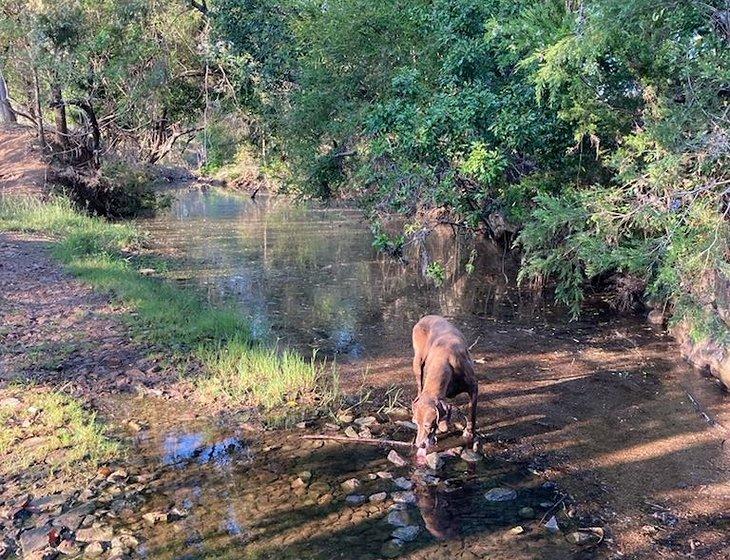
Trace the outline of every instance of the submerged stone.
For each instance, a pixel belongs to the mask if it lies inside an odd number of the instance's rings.
[[[385,543],[381,549],[381,553],[384,557],[389,558],[394,558],[400,555],[402,551],[403,545],[403,541],[396,539],[392,539]]]
[[[365,502],[367,498],[363,495],[351,494],[346,497],[346,501],[348,504],[355,505],[359,505]]]
[[[399,492],[394,492],[390,495],[395,503],[412,504],[416,503],[416,498],[415,494],[411,491],[397,491]]]
[[[411,517],[408,511],[404,509],[398,509],[390,512],[387,517],[387,522],[391,525],[398,527],[404,527],[410,525],[411,521]]]
[[[413,482],[410,480],[404,477],[399,477],[393,480],[394,484],[399,488],[403,490],[411,490],[413,486]]]
[[[513,489],[500,487],[496,487],[491,489],[485,493],[485,498],[489,501],[497,502],[506,501],[510,501],[516,499],[518,493]]]
[[[415,525],[409,525],[407,526],[399,527],[392,532],[391,536],[404,542],[409,542],[414,540],[417,536],[419,531],[419,527]]]

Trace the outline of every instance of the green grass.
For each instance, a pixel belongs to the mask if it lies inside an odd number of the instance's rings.
[[[255,404],[270,408],[282,403],[302,402],[306,403],[330,401],[338,390],[334,368],[291,351],[279,351],[253,339],[247,319],[237,312],[207,305],[196,292],[138,274],[134,259],[129,252],[143,243],[143,237],[133,225],[126,223],[113,223],[80,213],[65,199],[57,198],[42,202],[37,200],[0,198],[0,229],[42,233],[54,237],[53,253],[72,273],[96,289],[110,292],[132,311],[130,320],[137,335],[165,346],[178,353],[189,355],[203,363],[204,374],[195,380],[201,396],[243,404]]]
[[[58,392],[35,392],[32,387],[19,386],[2,392],[2,398],[13,396],[20,399],[22,404],[17,409],[0,407],[0,472],[9,475],[19,474],[31,465],[44,462],[54,469],[94,469],[100,464],[110,460],[119,454],[120,448],[118,443],[108,438],[104,426],[98,422],[94,413],[86,410],[77,400]]]

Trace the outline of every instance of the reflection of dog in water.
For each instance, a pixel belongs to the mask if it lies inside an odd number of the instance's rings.
[[[416,488],[417,504],[427,530],[436,538],[441,540],[450,539],[459,535],[456,529],[454,513],[451,510],[449,501],[446,494],[438,492],[436,486],[428,486],[424,484],[418,484]]]

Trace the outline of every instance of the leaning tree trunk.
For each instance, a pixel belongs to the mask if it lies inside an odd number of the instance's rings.
[[[17,119],[8,98],[9,95],[7,85],[1,70],[0,73],[0,117],[4,123],[15,123]]]
[[[55,132],[56,140],[59,145],[64,151],[68,145],[68,130],[66,112],[65,106],[60,85],[55,79],[51,88],[52,104],[54,110],[55,124],[56,130]]]

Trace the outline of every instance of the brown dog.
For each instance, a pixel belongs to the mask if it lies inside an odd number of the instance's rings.
[[[451,406],[445,402],[444,398],[452,398],[462,393],[468,393],[470,397],[470,408],[463,436],[469,441],[473,440],[475,427],[478,392],[478,385],[469,353],[463,336],[459,330],[442,317],[433,315],[425,316],[414,326],[412,336],[414,353],[413,370],[418,386],[418,395],[413,402],[413,421],[417,426],[416,444],[419,456],[425,454],[428,448],[436,443],[436,432],[440,423],[445,422],[450,416]]]

